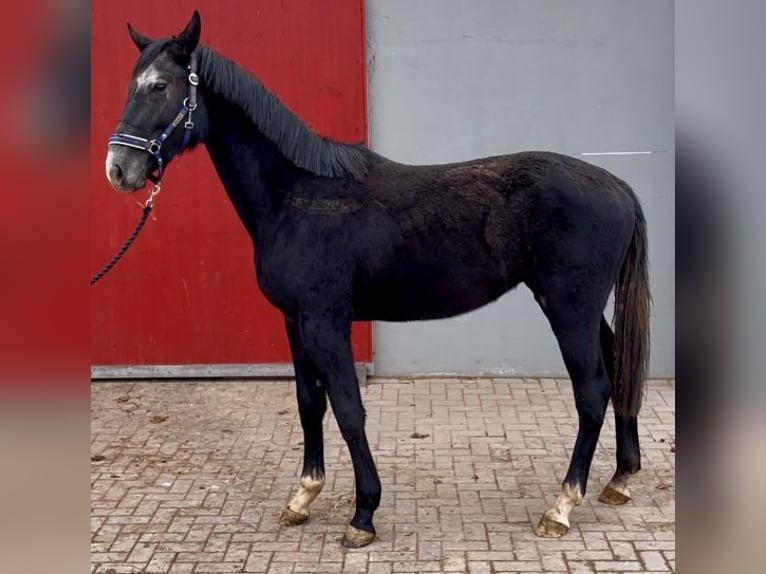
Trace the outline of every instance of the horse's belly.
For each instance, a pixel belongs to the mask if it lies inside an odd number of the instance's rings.
[[[412,321],[445,318],[472,311],[496,299],[513,287],[517,282],[510,282],[497,278],[493,280],[486,278],[467,278],[455,281],[422,278],[418,280],[381,282],[355,289],[354,298],[354,319],[359,320]]]

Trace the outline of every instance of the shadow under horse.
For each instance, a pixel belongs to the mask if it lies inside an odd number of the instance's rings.
[[[570,511],[581,502],[608,403],[612,399],[616,424],[616,472],[599,497],[606,504],[622,504],[629,500],[628,478],[640,469],[637,417],[641,404],[649,352],[649,309],[646,223],[636,196],[627,184],[605,170],[572,157],[546,152],[523,152],[447,165],[413,166],[396,163],[359,145],[344,144],[315,134],[247,71],[200,43],[201,19],[196,11],[183,31],[172,37],[152,41],[129,26],[130,36],[140,52],[129,87],[129,98],[109,148],[105,170],[113,188],[129,193],[161,179],[164,168],[182,151],[203,143],[237,212],[257,248],[254,262],[261,291],[283,314],[295,368],[298,407],[305,440],[301,485],[280,516],[284,525],[302,524],[324,483],[323,419],[329,399],[354,465],[356,508],[342,542],[351,548],[366,545],[374,539],[373,515],[381,501],[381,485],[365,432],[365,416],[349,341],[353,320],[411,321],[449,317],[482,307],[523,282],[530,289],[554,331],[573,386],[579,428],[569,468],[556,502],[544,513],[534,532],[543,537],[558,537],[568,532]],[[603,315],[611,289],[615,290],[614,332]]]

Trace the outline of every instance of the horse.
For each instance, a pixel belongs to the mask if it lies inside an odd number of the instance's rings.
[[[575,158],[551,152],[529,151],[440,165],[412,166],[394,162],[358,144],[344,143],[316,134],[247,71],[201,42],[201,17],[196,10],[181,33],[153,40],[126,26],[139,54],[129,86],[129,96],[115,133],[110,139],[105,167],[108,180],[117,191],[132,192],[161,181],[163,171],[181,152],[204,144],[232,204],[256,247],[254,258],[257,283],[269,302],[282,312],[295,370],[297,402],[305,442],[300,485],[280,515],[281,525],[298,525],[309,519],[309,508],[324,486],[323,421],[329,400],[353,464],[356,507],[341,542],[346,547],[364,547],[376,537],[372,518],[381,501],[381,484],[365,432],[365,413],[352,356],[350,333],[353,320],[414,321],[450,317],[479,308],[521,284],[529,288],[553,330],[572,384],[579,425],[569,467],[554,504],[545,511],[534,530],[541,537],[561,537],[570,529],[569,514],[582,501],[594,452],[610,399],[613,403],[616,428],[616,471],[598,499],[607,504],[623,504],[631,498],[627,480],[641,468],[637,423],[648,367],[650,306],[646,222],[637,196],[626,183],[604,169]],[[604,315],[612,288],[615,292],[613,330]]]

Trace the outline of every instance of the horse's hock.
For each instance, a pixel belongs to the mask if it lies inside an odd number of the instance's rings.
[[[569,532],[561,540],[544,540],[532,533],[541,514],[550,506],[565,471],[577,421],[568,379],[372,379],[362,393],[366,405],[368,435],[380,472],[384,495],[376,515],[377,539],[365,549],[348,552],[338,543],[355,503],[351,458],[330,412],[325,418],[326,481],[305,525],[289,527],[280,525],[280,513],[294,493],[302,462],[301,430],[294,398],[294,382],[95,383],[92,388],[92,563],[97,573],[129,569],[150,572],[233,571],[251,572],[380,572],[625,571],[666,572],[674,570],[675,509],[674,382],[651,380],[639,423],[644,468],[631,481],[632,498],[622,507],[608,506],[597,499],[614,472],[614,425],[608,415],[594,462],[587,493],[573,515]]]

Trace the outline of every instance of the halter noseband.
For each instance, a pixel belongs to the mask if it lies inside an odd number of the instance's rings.
[[[110,136],[107,144],[125,146],[145,151],[152,155],[156,161],[159,175],[158,181],[162,180],[164,168],[161,152],[162,145],[186,116],[187,120],[184,124],[185,130],[181,149],[185,148],[189,143],[194,125],[191,114],[197,109],[197,88],[199,84],[199,77],[197,73],[197,65],[196,54],[192,54],[190,62],[188,79],[189,87],[189,95],[184,100],[181,109],[174,119],[158,137],[150,139],[125,133],[117,132]]]

